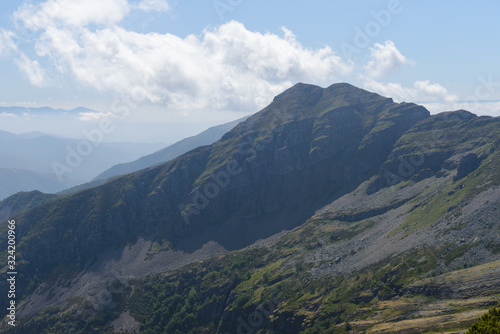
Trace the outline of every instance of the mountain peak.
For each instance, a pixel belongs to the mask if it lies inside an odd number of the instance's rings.
[[[80,107],[82,106],[74,108],[70,110],[69,111],[69,112],[76,113],[90,112],[94,112],[96,111],[85,107]]]
[[[344,121],[347,125],[355,117],[355,113],[368,114],[371,123],[382,113],[407,112],[414,113],[418,117],[427,117],[431,114],[423,107],[413,108],[390,108],[395,104],[393,100],[365,90],[346,83],[337,83],[325,88],[310,84],[297,83],[274,98],[271,104],[234,128],[223,136],[222,140],[238,137],[245,133],[253,132],[257,129],[268,129],[270,124],[278,126],[290,121],[297,121],[307,119],[313,119],[336,110],[344,114]],[[417,105],[401,103],[400,105],[415,106]]]
[[[315,95],[318,93],[323,91],[324,89],[318,86],[310,84],[305,84],[300,82],[291,87],[275,97],[272,102],[278,102],[299,96],[307,95],[311,95],[311,94]]]
[[[379,99],[384,100],[388,103],[392,103],[393,99],[380,96],[379,94],[373,93],[344,82],[333,84],[326,88],[323,88],[317,85],[307,84],[299,82],[274,98],[272,103],[279,103],[285,101],[294,101],[301,104],[304,108],[313,105],[322,99],[330,101],[334,100],[341,101],[344,105],[356,104],[370,100]]]

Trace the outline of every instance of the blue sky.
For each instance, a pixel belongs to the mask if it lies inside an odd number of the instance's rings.
[[[5,1],[0,4],[0,106],[46,106],[69,109],[82,106],[94,109],[97,113],[82,113],[64,119],[0,113],[0,129],[19,133],[37,130],[80,138],[82,129],[96,127],[102,119],[113,119],[118,129],[105,140],[173,141],[200,131],[209,126],[233,120],[257,111],[269,103],[276,94],[298,82],[307,82],[325,87],[336,82],[347,82],[396,100],[421,103],[433,112],[464,108],[483,115],[500,115],[499,22],[500,3],[496,1],[455,1],[399,0],[370,1],[200,0],[48,0],[23,2]],[[124,104],[127,111],[126,116],[118,115]]]

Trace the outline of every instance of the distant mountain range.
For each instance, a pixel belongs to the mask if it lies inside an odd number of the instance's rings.
[[[463,331],[498,301],[500,290],[500,168],[500,118],[480,117],[463,110],[431,115],[424,107],[411,103],[400,103],[342,82],[326,88],[300,83],[275,97],[270,105],[232,128],[213,144],[199,147],[165,163],[117,177],[96,187],[56,197],[35,192],[18,194],[0,203],[0,217],[16,220],[16,270],[21,273],[16,282],[18,327],[0,324],[1,333],[88,333],[92,332],[153,333],[410,333]],[[0,296],[8,295],[7,256],[0,257]],[[7,223],[0,224],[0,249],[7,249]],[[5,316],[8,305],[3,300],[0,308]]]
[[[4,199],[11,195],[21,191],[34,190],[38,189],[44,192],[51,193],[55,193],[63,190],[68,187],[66,184],[58,182],[56,175],[44,174],[40,174],[32,171],[21,169],[12,169],[0,168],[0,200]]]
[[[0,130],[0,191],[0,200],[19,191],[38,190],[51,193],[60,191],[69,187],[89,181],[104,170],[119,162],[130,161],[156,150],[164,145],[159,143],[151,144],[119,143],[103,143],[93,144],[89,142],[84,143],[84,148],[80,147],[85,140],[70,139],[34,132],[18,135]],[[77,150],[86,150],[80,155]]]
[[[217,126],[212,127],[204,131],[197,135],[189,137],[151,154],[142,157],[132,162],[119,164],[112,167],[97,176],[94,180],[106,179],[120,175],[126,174],[150,167],[167,162],[187,152],[200,146],[209,145],[220,139],[223,135],[239,123],[248,118],[248,116],[240,119]]]
[[[55,113],[72,113],[76,114],[84,112],[95,112],[94,110],[83,107],[78,107],[70,110],[60,109],[56,109],[49,107],[31,107],[11,106],[6,107],[0,107],[0,114],[4,113],[11,114],[9,113],[18,114],[28,113],[41,114],[45,114],[45,113],[53,115]]]
[[[68,147],[75,151],[80,140],[64,138],[45,134],[40,132],[32,132],[18,135],[0,130],[0,153],[4,158],[0,163],[0,200],[18,192],[36,190],[47,193],[70,193],[102,184],[105,179],[125,174],[166,162],[186,152],[199,146],[208,145],[218,140],[228,131],[247,117],[207,129],[198,135],[187,138],[167,147],[150,154],[143,154],[156,149],[163,144],[106,143],[100,144],[88,158],[82,160],[82,164],[68,173],[64,173],[62,183],[53,167],[54,162],[64,165],[69,153]],[[105,167],[117,162],[129,161],[139,156],[140,158],[131,162],[120,163],[111,167],[95,177],[93,182],[87,182]],[[76,108],[78,112],[90,109]],[[54,110],[49,108],[38,108],[42,110]]]

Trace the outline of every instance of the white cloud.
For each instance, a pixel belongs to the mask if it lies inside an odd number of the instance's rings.
[[[22,102],[17,102],[15,103],[16,105],[25,107],[28,106],[32,106],[36,107],[37,106],[37,102],[27,101],[20,101]]]
[[[1,114],[0,112],[0,117],[13,118],[17,118],[17,115],[12,113],[2,112]]]
[[[459,101],[452,103],[445,103],[441,102],[433,103],[421,103],[432,113],[436,113],[446,111],[458,110],[463,109],[474,113],[478,115],[482,115],[498,117],[500,116],[500,102],[494,101],[470,100],[472,101]]]
[[[476,102],[470,101],[472,102],[462,103],[460,104],[460,108],[455,108],[458,109],[463,109],[470,110],[479,115],[485,115],[499,117],[500,115],[500,102]]]
[[[110,112],[81,112],[83,113],[79,113],[79,120],[84,121],[99,121],[106,118],[110,119],[112,118],[116,118],[118,117],[114,114]]]
[[[20,52],[17,59],[15,61],[16,64],[22,72],[26,75],[29,80],[31,84],[40,87],[44,86],[46,83],[45,71],[36,60],[32,60],[25,55],[24,53]]]
[[[14,33],[10,31],[2,29],[0,29],[0,55],[1,55],[10,51],[15,51],[17,50],[17,46],[14,41]]]
[[[367,79],[364,84],[365,88],[387,97],[392,97],[395,101],[420,102],[455,104],[459,97],[448,92],[446,88],[436,83],[432,83],[428,80],[424,81],[415,81],[412,87],[406,87],[398,83],[384,83],[371,79]]]
[[[137,8],[144,11],[149,12],[157,11],[158,12],[164,12],[169,11],[170,7],[167,1],[163,0],[143,0],[137,4]]]
[[[367,76],[371,78],[380,78],[385,76],[398,70],[402,67],[409,62],[405,56],[397,49],[393,41],[387,40],[384,45],[376,43],[373,48],[370,48],[371,55],[371,59],[365,67],[365,71]]]
[[[27,24],[38,28],[46,24],[34,46],[38,57],[48,57],[55,65],[56,71],[70,76],[79,83],[99,90],[129,95],[136,99],[165,104],[176,110],[204,109],[237,110],[256,110],[270,102],[273,97],[295,82],[302,81],[319,84],[330,84],[340,75],[350,73],[353,65],[345,62],[328,47],[313,49],[303,47],[289,30],[283,28],[283,35],[249,31],[240,23],[232,21],[215,28],[207,29],[199,36],[192,35],[182,38],[169,34],[142,34],[126,30],[116,24],[128,10],[128,2],[117,0],[108,0],[104,13],[114,7],[119,12],[110,18],[105,16],[91,16],[86,8],[81,15],[69,15],[80,6],[69,0],[50,0],[37,7],[25,6],[17,16]],[[48,15],[42,12],[51,2],[63,6]],[[109,24],[94,30],[81,26],[90,23]],[[33,83],[40,83],[33,70]],[[157,1],[147,1],[151,5]]]
[[[73,0],[49,0],[39,5],[24,5],[16,14],[16,19],[30,29],[38,30],[40,35],[34,40],[36,56],[51,61],[52,71],[44,70],[38,61],[29,58],[18,50],[19,58],[16,63],[33,85],[40,86],[47,84],[48,75],[69,76],[78,83],[101,91],[128,95],[138,101],[152,102],[183,113],[192,110],[236,110],[255,111],[269,103],[273,97],[298,81],[322,85],[327,85],[352,72],[354,63],[342,60],[329,46],[314,49],[304,47],[290,31],[283,27],[281,34],[261,33],[248,30],[243,24],[233,21],[204,30],[200,35],[192,35],[182,38],[171,34],[137,33],[121,27],[119,23],[132,8],[147,11],[169,11],[168,1],[160,0],[144,0],[131,5],[125,0],[88,0],[84,2]],[[406,87],[399,83],[383,83],[381,78],[411,63],[396,47],[393,41],[388,40],[383,44],[376,44],[370,50],[370,58],[366,66],[358,65],[365,88],[400,101],[413,101],[452,106],[459,99],[443,86],[428,80],[416,81],[412,86]],[[0,31],[0,53],[7,48],[13,48],[11,32]],[[92,114],[80,114],[80,120],[96,120],[108,116],[104,113]]]
[[[54,26],[82,27],[90,24],[109,25],[120,22],[129,11],[130,7],[127,0],[87,0],[83,1],[75,0],[50,0],[36,5],[28,3],[23,5],[15,14],[15,19],[19,21],[26,27],[33,30],[43,30],[49,27]]]
[[[479,115],[500,116],[500,102],[494,101],[484,101],[474,98],[469,101],[460,101],[458,96],[451,93],[443,86],[436,83],[432,83],[428,80],[422,81],[415,81],[412,87],[406,87],[398,83],[383,83],[370,79],[365,81],[364,88],[376,92],[384,96],[391,97],[398,102],[404,101],[418,103],[424,106],[433,114],[445,111],[450,111],[464,109]]]
[[[447,89],[439,84],[435,83],[430,83],[429,79],[424,81],[417,81],[414,83],[414,87],[418,93],[421,100],[435,100],[447,102],[455,102],[458,98],[458,96],[448,93]]]
[[[25,55],[18,47],[15,40],[16,36],[12,31],[1,29],[0,32],[0,55],[11,52],[14,56],[14,62],[23,74],[27,77],[31,84],[40,87],[44,85],[46,81],[44,69],[40,65],[38,61],[32,60]]]
[[[30,119],[37,117],[29,113],[26,112],[22,114],[22,118],[26,121],[32,120]]]
[[[411,63],[407,58],[400,53],[393,42],[389,40],[383,45],[376,43],[374,48],[370,48],[371,54],[371,59],[363,68],[366,74],[359,77],[363,80],[363,88],[376,92],[381,95],[392,98],[398,102],[406,101],[419,103],[424,105],[432,112],[437,112],[445,110],[451,110],[460,109],[458,103],[458,96],[448,92],[446,88],[437,83],[432,83],[428,80],[415,81],[412,86],[405,86],[400,83],[394,82],[385,83],[380,81],[381,78]]]

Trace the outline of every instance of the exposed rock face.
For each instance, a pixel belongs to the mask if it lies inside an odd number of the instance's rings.
[[[434,175],[443,176],[437,174],[441,169],[452,170],[460,163],[450,158],[458,153],[470,151],[471,147],[463,143],[465,133],[473,127],[479,127],[491,121],[491,119],[484,119],[464,110],[459,110],[435,115],[424,120],[413,127],[398,139],[394,148],[381,167],[376,178],[372,181],[367,189],[367,194],[372,194],[385,187],[389,187],[404,181],[419,181]],[[473,153],[469,153],[462,163],[459,174],[463,177],[479,166],[481,160]]]
[[[477,169],[477,168],[480,164],[481,160],[475,153],[470,153],[466,155],[461,159],[457,169],[457,174],[455,178],[455,180],[459,180],[463,178],[472,172]]]

